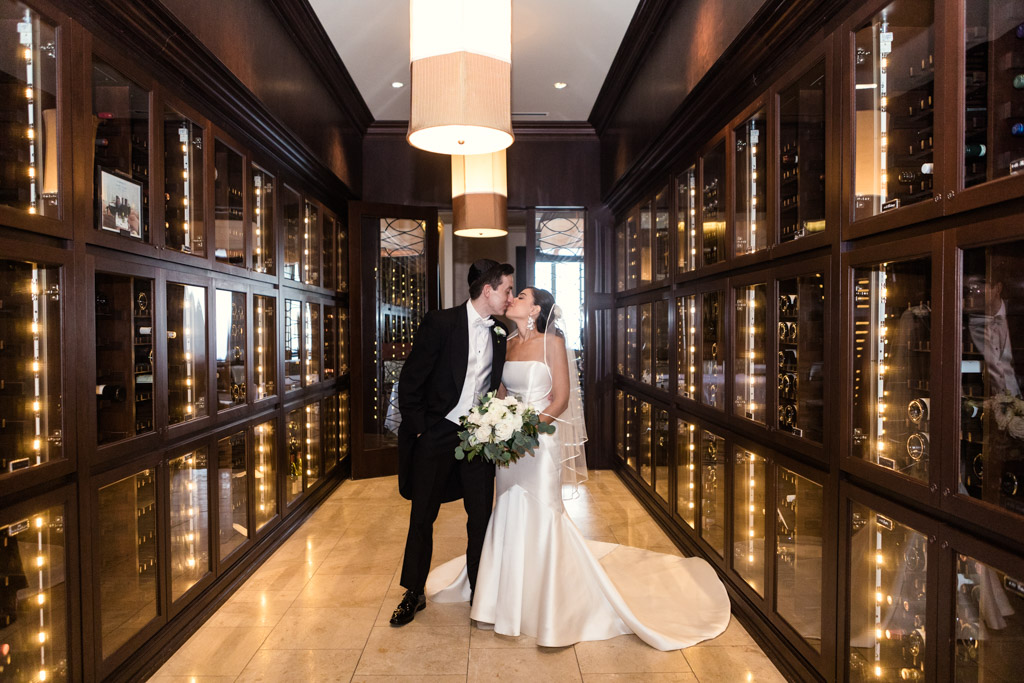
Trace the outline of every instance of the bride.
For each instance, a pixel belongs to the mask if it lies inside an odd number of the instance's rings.
[[[658,650],[680,649],[724,632],[730,618],[730,601],[713,568],[701,558],[683,558],[620,545],[586,541],[563,508],[562,483],[578,484],[586,475],[582,444],[585,439],[578,379],[571,388],[569,360],[564,337],[554,324],[558,316],[552,295],[544,289],[528,288],[520,293],[505,313],[518,329],[509,336],[502,387],[540,411],[541,419],[556,426],[554,435],[542,435],[535,453],[496,471],[496,503],[487,529],[474,594],[470,593],[464,555],[436,568],[427,579],[426,594],[437,603],[471,600],[471,617],[481,626],[509,636],[534,636],[540,646],[557,647],[633,633]]]

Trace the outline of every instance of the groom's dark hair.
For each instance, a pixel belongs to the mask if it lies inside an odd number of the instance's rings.
[[[500,286],[503,276],[514,274],[514,267],[507,263],[499,263],[487,258],[477,260],[470,266],[467,278],[469,289],[470,299],[475,299],[480,296],[485,285],[491,285],[492,289],[496,289]]]

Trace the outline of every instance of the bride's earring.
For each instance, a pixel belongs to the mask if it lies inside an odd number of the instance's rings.
[[[528,317],[527,324],[527,330],[531,332],[534,328],[534,321],[533,317]]]

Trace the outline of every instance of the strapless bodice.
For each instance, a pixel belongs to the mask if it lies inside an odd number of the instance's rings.
[[[518,396],[530,406],[540,410],[547,406],[552,387],[551,375],[546,364],[540,361],[506,361],[503,368],[502,381],[509,393]]]

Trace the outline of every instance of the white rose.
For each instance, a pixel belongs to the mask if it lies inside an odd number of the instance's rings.
[[[503,421],[495,426],[494,433],[497,440],[504,441],[511,438],[515,430],[507,421]]]
[[[477,439],[478,443],[488,443],[491,438],[491,427],[486,425],[478,428],[474,433],[475,438]]]
[[[518,431],[522,429],[523,423],[523,419],[521,414],[517,412],[518,413],[510,413],[507,421],[513,430],[514,431]]]

